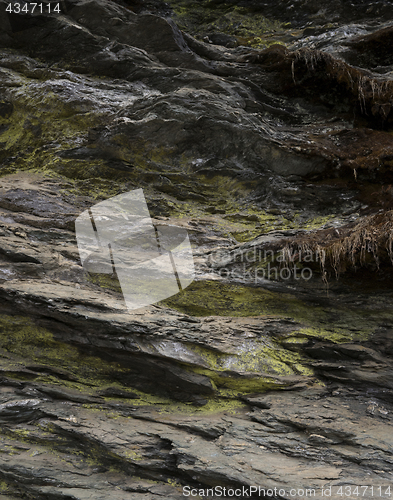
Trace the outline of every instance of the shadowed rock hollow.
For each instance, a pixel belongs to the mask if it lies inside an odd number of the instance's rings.
[[[274,498],[302,498],[301,489],[333,488],[332,498],[340,498],[339,487],[347,484],[386,489],[391,482],[392,442],[392,209],[393,183],[391,5],[387,2],[299,2],[221,2],[172,1],[167,4],[151,1],[64,0],[59,13],[6,13],[7,2],[0,5],[0,499],[183,499],[183,486],[196,487],[200,498],[214,498],[203,490],[213,487],[282,489]],[[116,274],[87,273],[81,265],[75,235],[75,218],[99,201],[142,187],[154,223],[187,229],[194,251],[196,281],[174,297],[134,312],[127,311]]]

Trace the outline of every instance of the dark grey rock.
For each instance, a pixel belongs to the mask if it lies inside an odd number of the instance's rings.
[[[326,101],[317,84],[305,93],[293,83],[289,50],[276,47],[264,52],[237,46],[233,37],[219,33],[209,35],[212,44],[197,40],[157,13],[170,13],[171,8],[153,1],[62,0],[63,15],[28,16],[0,14],[0,418],[2,430],[0,472],[2,498],[184,499],[183,485],[197,488],[259,486],[266,488],[339,485],[351,482],[374,487],[389,483],[392,454],[392,297],[376,284],[372,290],[350,283],[331,284],[328,295],[319,275],[306,283],[265,280],[264,284],[219,275],[221,267],[238,274],[248,252],[279,247],[328,223],[338,231],[359,217],[358,183],[324,182],[342,171],[337,168],[357,130],[359,151],[351,152],[350,162],[368,157],[363,147],[383,147],[373,155],[388,169],[390,132],[370,131],[375,124],[366,114],[354,123],[357,105],[348,93],[340,100]],[[143,187],[154,221],[188,230],[193,245],[197,281],[173,300],[130,313],[125,306],[116,276],[87,273],[81,266],[74,229],[75,217],[101,200]],[[365,2],[350,9],[341,2],[281,2],[279,7],[250,1],[241,4],[298,23],[315,25],[294,37],[294,48],[310,48],[309,71],[322,50],[372,69],[381,62],[372,40],[358,30],[375,30],[370,24],[351,28],[349,45],[342,45],[347,27],[317,27],[339,16],[352,20],[364,15]],[[368,5],[387,17],[391,7],[384,1]],[[379,170],[363,169],[376,182],[384,181]],[[299,76],[299,52],[294,71]],[[389,39],[390,31],[375,36]]]

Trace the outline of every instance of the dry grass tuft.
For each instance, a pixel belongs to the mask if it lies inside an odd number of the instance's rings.
[[[291,67],[291,71],[294,83],[297,84],[295,77],[296,66],[306,66],[309,74],[324,70],[326,78],[346,88],[359,102],[361,113],[366,115],[370,113],[374,116],[378,115],[382,120],[386,120],[391,110],[393,94],[393,81],[384,80],[382,76],[378,79],[367,72],[354,67],[341,60],[335,58],[327,53],[315,50],[305,48],[297,51],[291,54],[292,62]],[[300,72],[305,78],[303,67]]]
[[[383,265],[393,265],[393,210],[384,213],[365,217],[353,227],[346,226],[339,230],[334,229],[315,231],[290,242],[286,242],[284,249],[284,256],[289,256],[286,260],[286,265],[293,263],[293,255],[304,255],[308,253],[318,255],[323,278],[326,279],[327,271],[333,270],[337,278],[344,272],[350,269],[355,270],[362,267],[370,267],[377,270]]]
[[[275,71],[280,75],[281,81],[284,85],[281,90],[285,93],[291,88],[298,88],[305,92],[310,92],[314,95],[318,94],[338,93],[352,99],[357,105],[361,114],[372,120],[378,119],[382,125],[393,121],[393,80],[387,80],[386,76],[374,74],[368,71],[352,66],[344,61],[322,51],[304,48],[292,52],[281,46],[275,45],[256,54],[245,56],[244,61],[260,64],[266,71]]]

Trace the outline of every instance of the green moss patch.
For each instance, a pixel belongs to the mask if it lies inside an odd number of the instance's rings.
[[[252,11],[248,8],[237,6],[232,3],[222,2],[219,3],[208,0],[203,0],[196,3],[190,0],[169,0],[170,5],[174,8],[174,20],[178,23],[179,27],[195,36],[201,37],[214,33],[223,33],[235,37],[238,43],[256,48],[264,48],[269,46],[278,42],[277,39],[272,39],[276,32],[288,28],[288,24],[284,25],[278,21],[269,19],[264,16],[259,12]]]
[[[267,337],[260,340],[245,340],[240,346],[236,348],[236,352],[232,354],[226,354],[201,347],[202,346],[189,346],[193,351],[198,353],[204,360],[211,370],[218,372],[235,371],[241,373],[254,373],[258,374],[263,373],[272,377],[277,376],[312,375],[313,371],[302,366],[303,357],[298,353],[284,349],[275,341]],[[210,376],[219,386],[223,374],[217,373]]]
[[[75,346],[57,341],[51,332],[44,328],[36,326],[30,318],[20,316],[2,315],[0,317],[0,349],[3,359],[2,365],[3,371],[10,379],[29,381],[51,387],[62,387],[85,394],[86,396],[97,395],[97,391],[116,387],[123,391],[129,391],[131,387],[118,382],[123,378],[127,378],[128,369],[115,362],[110,362],[102,358],[83,353]],[[192,413],[196,411],[209,412],[216,412],[243,406],[239,401],[228,401],[215,398],[211,398],[203,408],[197,409],[190,403],[175,402],[169,398],[144,392],[133,387],[131,391],[137,395],[138,399],[121,398],[122,405],[143,406],[153,407],[158,411],[176,413]],[[84,405],[91,410],[101,408],[94,404]],[[105,397],[103,401],[112,402],[117,397]],[[113,416],[118,417],[121,413],[115,412]],[[26,370],[26,365],[32,368]]]
[[[261,287],[222,283],[217,281],[196,281],[180,293],[163,301],[162,304],[193,316],[221,316],[242,317],[272,315],[283,318],[294,320],[309,329],[305,334],[338,342],[354,340],[362,340],[368,337],[377,326],[377,322],[370,313],[334,303],[326,307],[319,306],[302,301],[290,293],[283,293],[273,292]]]
[[[57,341],[49,331],[35,325],[28,317],[0,315],[0,348],[16,356],[16,360],[21,358],[48,368],[52,367],[70,374],[74,380],[72,382],[62,378],[60,383],[69,387],[78,389],[82,386],[87,387],[100,387],[104,384],[108,384],[115,373],[125,370],[116,363],[104,362],[101,358],[83,354],[77,347]],[[59,383],[59,378],[50,374],[44,375],[45,369],[42,369],[42,375],[37,374],[36,380],[48,383]]]

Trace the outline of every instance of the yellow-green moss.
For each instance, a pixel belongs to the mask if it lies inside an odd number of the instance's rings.
[[[287,343],[297,345],[303,345],[307,343],[308,342],[308,338],[305,336],[294,334],[290,334],[294,336],[292,336],[288,338],[285,339],[285,343]]]
[[[7,173],[17,165],[18,169],[31,168],[38,168],[43,169],[47,168],[47,162],[61,161],[54,153],[63,149],[69,148],[78,143],[82,137],[86,136],[88,129],[98,123],[100,115],[96,112],[86,113],[79,113],[69,105],[61,101],[54,93],[41,88],[37,90],[29,85],[29,80],[25,78],[24,83],[13,96],[13,113],[7,117],[0,117],[0,125],[4,126],[0,136],[0,142],[3,143],[0,158],[4,158],[16,154],[15,164],[2,169],[2,174]],[[40,149],[45,145],[56,143],[51,151]]]
[[[316,218],[306,220],[302,225],[301,223],[301,228],[306,230],[317,229],[323,226],[337,217],[336,216],[335,214],[330,214],[332,215],[314,217]]]
[[[335,343],[340,343],[356,341],[362,341],[367,340],[370,334],[370,329],[361,329],[354,332],[342,327],[336,328],[331,330],[322,328],[312,328],[302,328],[298,331],[294,332],[294,334],[301,334],[306,335],[309,337],[313,337],[320,338],[331,341]]]
[[[339,342],[350,340],[364,340],[376,329],[377,323],[370,312],[352,308],[339,304],[333,304],[331,309],[309,304],[289,293],[272,292],[261,287],[247,286],[211,281],[195,281],[188,287],[178,294],[163,301],[162,304],[193,316],[218,316],[241,317],[272,315],[278,317],[294,320],[310,330],[301,330],[301,332]],[[391,314],[389,310],[380,312],[386,319],[391,318]],[[299,336],[299,329],[295,334]]]
[[[8,483],[4,481],[0,481],[0,491],[3,493],[8,492],[6,491],[10,488],[9,487]]]
[[[109,362],[97,357],[84,354],[74,346],[57,341],[49,331],[44,328],[38,327],[28,318],[18,316],[0,315],[0,349],[13,355],[11,363],[17,368],[20,362],[22,371],[27,358],[30,363],[36,363],[43,367],[62,369],[68,374],[72,375],[75,380],[71,381],[55,374],[36,374],[28,374],[29,378],[34,377],[35,381],[45,385],[63,387],[75,390],[87,395],[95,395],[98,388],[102,390],[106,388],[115,386],[124,390],[132,390],[140,399],[126,399],[122,398],[122,402],[138,406],[152,406],[160,411],[193,413],[198,410],[194,406],[187,403],[178,403],[166,397],[146,393],[114,381],[127,374],[128,369],[115,362]],[[218,412],[224,409],[238,407],[238,403],[234,401],[229,402],[212,399],[203,408],[203,412]],[[8,376],[15,379],[21,374],[9,371]],[[20,437],[28,436],[28,432],[20,431]],[[94,408],[94,405],[86,405],[87,408]],[[116,400],[115,396],[106,400]],[[114,418],[120,416],[115,411]]]
[[[2,168],[2,175],[22,170],[29,170],[42,173],[49,177],[55,175],[64,194],[89,196],[93,203],[139,187],[144,189],[147,200],[152,206],[152,215],[169,215],[176,218],[187,217],[210,217],[213,230],[242,242],[248,241],[261,234],[277,228],[284,229],[297,227],[296,223],[282,217],[269,215],[247,201],[257,187],[257,181],[240,181],[229,176],[200,174],[194,171],[193,162],[195,158],[180,153],[174,148],[158,145],[142,139],[129,138],[125,133],[112,137],[105,151],[109,158],[129,166],[128,171],[111,168],[108,162],[100,157],[94,159],[95,145],[85,143],[89,130],[106,124],[106,113],[96,109],[89,112],[81,112],[77,104],[67,103],[45,85],[45,72],[37,85],[37,81],[15,73],[12,78],[17,78],[19,87],[13,93],[13,112],[0,118],[0,142],[2,146],[0,160],[8,159]],[[257,14],[250,16],[242,9],[232,5],[222,4],[214,14],[235,16],[233,21],[224,20],[224,24],[236,24],[238,15],[246,35],[255,38],[255,43],[264,43],[266,37],[275,37],[273,30],[277,30],[280,25],[270,21]],[[202,18],[212,10],[205,1],[197,5],[184,1],[174,1],[175,8]],[[82,143],[92,154],[90,159],[67,158],[61,155],[65,151],[79,147]],[[306,227],[312,228],[324,222],[320,221],[306,221]],[[209,207],[219,208],[222,214],[209,214]],[[231,220],[231,215],[244,214],[244,219]],[[49,72],[46,78],[53,78]]]
[[[2,175],[24,170],[43,173],[48,177],[55,176],[64,194],[89,196],[93,201],[99,201],[139,187],[143,188],[148,202],[152,208],[152,215],[170,215],[176,218],[190,217],[211,219],[212,229],[228,237],[233,237],[240,242],[248,241],[261,234],[277,228],[283,229],[295,227],[293,223],[283,217],[269,215],[247,201],[255,189],[256,181],[239,181],[229,176],[194,173],[193,163],[195,159],[184,154],[180,155],[176,149],[157,145],[142,139],[131,139],[123,134],[111,138],[111,142],[106,151],[111,158],[130,166],[129,171],[111,168],[106,160],[94,157],[94,144],[87,145],[92,154],[90,159],[67,158],[62,156],[63,152],[77,147],[87,138],[88,130],[105,124],[105,115],[98,110],[82,113],[74,105],[65,103],[52,91],[45,89],[45,81],[39,87],[30,79],[20,76],[20,87],[13,95],[13,112],[0,119],[2,149],[0,159],[8,159],[2,170]],[[221,213],[212,215],[209,211],[209,207],[219,208]],[[233,218],[237,214],[244,214],[243,218]]]
[[[219,371],[233,370],[237,372],[250,373],[264,373],[273,376],[277,375],[281,376],[294,375],[300,372],[305,375],[312,375],[313,371],[305,367],[299,368],[303,359],[299,353],[283,349],[281,346],[266,336],[263,340],[249,340],[245,341],[230,354],[214,351],[200,346],[188,345],[189,349],[199,354],[209,367],[210,370]],[[216,376],[210,373],[209,377],[216,381]]]
[[[50,367],[63,368],[77,377],[83,385],[99,386],[108,381],[114,372],[120,372],[125,370],[116,363],[105,362],[99,358],[83,354],[74,346],[57,341],[48,330],[36,326],[28,317],[0,315],[0,348],[41,365]],[[49,383],[58,382],[58,379],[50,375],[41,376],[41,380]],[[73,388],[78,388],[78,381],[74,382],[61,380],[63,384]]]
[[[119,280],[115,274],[91,273],[86,273],[86,280],[97,285],[103,288],[112,290],[116,292],[121,293],[121,288]]]
[[[173,7],[175,15],[174,18],[180,28],[198,37],[219,32],[234,36],[240,44],[246,45],[258,48],[265,48],[270,41],[267,35],[289,28],[278,21],[268,19],[260,13],[229,3],[223,2],[219,4],[213,3],[207,0],[202,0],[197,3],[187,0],[169,0],[170,5]]]

